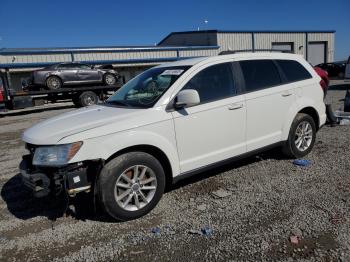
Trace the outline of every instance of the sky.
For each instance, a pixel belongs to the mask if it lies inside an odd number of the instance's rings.
[[[105,0],[95,1],[77,0],[0,0],[0,48],[27,47],[78,47],[128,45],[155,45],[169,33],[175,31],[184,31],[201,29],[238,30],[336,30],[335,43],[335,60],[345,60],[350,54],[350,0],[317,0],[295,0],[291,1],[275,0],[246,0],[240,1],[230,0],[201,1],[179,0],[174,1],[136,0],[131,1]]]

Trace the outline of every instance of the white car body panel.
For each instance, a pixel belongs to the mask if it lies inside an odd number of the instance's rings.
[[[301,56],[281,53],[243,53],[239,54],[184,60],[159,66],[192,65],[189,69],[169,88],[152,108],[145,109],[120,108],[113,106],[99,105],[76,110],[44,121],[25,131],[22,138],[27,143],[38,145],[49,145],[64,144],[82,141],[83,145],[77,153],[68,163],[73,163],[87,160],[100,159],[107,160],[119,151],[133,146],[144,145],[156,147],[166,155],[171,165],[173,177],[193,170],[282,141],[287,139],[292,121],[300,110],[310,107],[316,110],[319,116],[319,127],[326,122],[325,107],[323,100],[323,92],[319,84],[320,78],[311,67]],[[269,88],[183,109],[178,111],[170,111],[166,108],[169,103],[183,87],[196,73],[209,66],[219,63],[249,59],[290,59],[301,62],[314,78]],[[235,105],[239,107],[232,110]]]
[[[208,165],[233,156],[242,154],[246,152],[245,134],[246,123],[246,111],[244,95],[237,96],[221,100],[219,102],[208,103],[178,111],[173,111],[175,129],[180,166],[182,173]],[[236,110],[229,109],[236,106]]]
[[[291,87],[283,85],[275,88],[269,88],[246,94],[247,112],[247,151],[251,151],[281,141],[282,133],[282,127],[286,118],[288,110],[294,101],[295,100],[294,87]]]

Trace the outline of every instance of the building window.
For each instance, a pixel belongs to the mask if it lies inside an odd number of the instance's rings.
[[[272,50],[279,50],[288,51],[294,53],[294,43],[292,42],[272,42]]]

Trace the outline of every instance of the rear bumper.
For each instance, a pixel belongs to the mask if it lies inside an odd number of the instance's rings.
[[[77,192],[90,191],[93,180],[90,173],[97,174],[88,170],[91,170],[90,166],[82,164],[74,164],[59,168],[48,168],[42,169],[32,166],[31,161],[31,156],[26,154],[23,158],[19,166],[22,180],[24,186],[31,190],[35,197],[43,197],[49,195],[58,195],[66,191],[70,196],[74,196]]]

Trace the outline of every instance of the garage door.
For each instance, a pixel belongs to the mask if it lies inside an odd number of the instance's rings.
[[[308,49],[308,60],[312,65],[316,65],[327,62],[326,61],[326,44],[323,42],[309,42]]]

